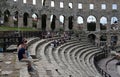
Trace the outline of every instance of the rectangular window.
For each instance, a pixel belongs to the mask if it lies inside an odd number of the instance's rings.
[[[117,4],[112,4],[112,8],[113,10],[117,10]]]
[[[104,10],[106,9],[106,4],[101,4],[101,9]]]
[[[69,3],[69,8],[73,8],[72,3]]]
[[[33,5],[36,5],[36,0],[33,0]]]
[[[78,9],[82,9],[82,3],[78,3]]]
[[[90,4],[89,9],[94,9],[94,4]]]
[[[17,0],[14,0],[15,3]]]
[[[27,3],[27,0],[23,0],[23,3]]]
[[[64,8],[64,6],[63,2],[60,2],[60,8]]]
[[[54,1],[51,1],[51,7],[54,7],[55,6]]]

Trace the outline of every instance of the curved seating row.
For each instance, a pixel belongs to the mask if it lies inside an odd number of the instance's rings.
[[[51,45],[50,47],[51,42],[55,39],[47,40],[47,43],[45,39],[44,40],[40,40],[36,42],[33,44],[34,48],[33,48],[36,54],[34,55],[38,55],[39,58],[40,56],[40,61],[35,63],[37,64],[36,65],[38,66],[36,66],[39,73],[39,76],[42,77],[52,76],[55,77],[101,77],[101,76],[97,71],[94,65],[93,60],[94,55],[98,53],[99,51],[100,53],[100,50],[92,45],[85,42],[80,42],[76,40],[77,41],[73,40],[69,41],[68,42],[61,45],[54,49],[52,49]]]

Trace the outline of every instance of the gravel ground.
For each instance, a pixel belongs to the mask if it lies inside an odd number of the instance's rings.
[[[16,60],[16,54],[12,53],[0,53],[0,77],[19,77],[19,69],[17,69],[15,68]]]

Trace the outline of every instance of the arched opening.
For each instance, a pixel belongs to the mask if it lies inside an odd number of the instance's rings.
[[[96,37],[94,34],[89,34],[88,37],[89,42],[93,43],[94,45]]]
[[[48,15],[44,14],[42,16],[41,28],[44,32],[46,29],[46,22],[47,16]]]
[[[35,12],[32,16],[32,26],[35,28],[37,28],[38,16]]]
[[[56,16],[55,15],[51,15],[50,21],[51,23],[51,30],[54,31],[55,30],[56,22]]]
[[[87,19],[87,30],[90,31],[95,31],[96,29],[96,18],[94,16],[90,15]]]
[[[118,30],[118,21],[117,17],[112,17],[111,20],[111,29],[114,30]]]
[[[2,15],[2,13],[0,9],[0,18]]]
[[[60,31],[63,31],[65,28],[65,24],[64,26],[65,22],[65,17],[62,15],[61,14],[59,18],[60,24]]]
[[[112,46],[117,44],[118,38],[117,36],[111,36],[111,44]]]
[[[4,21],[5,23],[9,22],[9,18],[10,14],[9,10],[6,10],[4,13]]]
[[[14,24],[14,26],[18,26],[18,11],[15,11],[14,14],[13,18]]]
[[[25,12],[23,16],[23,25],[26,26],[28,25],[28,20],[29,14]]]
[[[100,46],[105,46],[106,45],[107,37],[106,35],[102,35],[100,38]]]
[[[47,0],[42,0],[42,6],[45,6],[45,1]]]
[[[71,16],[67,19],[69,19],[68,26],[69,30],[72,30],[73,28],[73,16]]]
[[[78,29],[81,30],[83,29],[83,19],[80,15],[77,19]]]
[[[107,18],[105,17],[101,17],[100,22],[100,30],[106,30],[107,28],[107,24],[106,26],[107,22]]]

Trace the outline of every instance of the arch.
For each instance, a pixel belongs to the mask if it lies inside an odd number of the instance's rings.
[[[77,19],[78,29],[82,30],[81,29],[83,28],[83,24],[84,22],[82,17],[80,16],[78,16]]]
[[[118,18],[116,17],[111,17],[111,29],[116,30],[118,30]]]
[[[18,11],[15,11],[14,14],[13,18],[14,26],[18,26]]]
[[[87,19],[87,30],[90,31],[95,31],[96,29],[96,18],[94,16],[90,15]]]
[[[26,26],[28,25],[28,19],[29,15],[26,11],[23,16],[23,25]]]
[[[95,43],[96,35],[94,34],[90,34],[88,35],[88,39],[91,43]]]
[[[69,30],[72,30],[73,28],[73,16],[69,16],[68,20],[69,18],[68,25]]]
[[[50,19],[51,18],[50,20],[51,24],[51,30],[54,31],[55,29],[56,23],[55,25],[56,21],[56,16],[55,15],[51,15]]]
[[[37,28],[38,16],[39,15],[35,13],[33,14],[32,15],[32,26],[35,28]]]
[[[61,29],[64,29],[65,28],[65,24],[64,26],[65,22],[65,16],[61,15],[60,14],[59,18]]]
[[[111,36],[111,45],[116,45],[118,40],[118,36]]]
[[[111,24],[117,23],[118,22],[118,18],[116,17],[111,17]]]
[[[44,32],[46,29],[46,23],[47,15],[45,14],[42,15],[42,19],[41,26],[42,24],[41,28]]]
[[[45,6],[45,1],[47,0],[42,0],[42,6]]]
[[[9,10],[5,10],[4,13],[4,20],[5,24],[7,22],[9,22],[10,11]]]
[[[106,27],[107,22],[107,18],[105,17],[101,17],[100,20],[100,29],[102,30],[106,30],[107,26]]]

